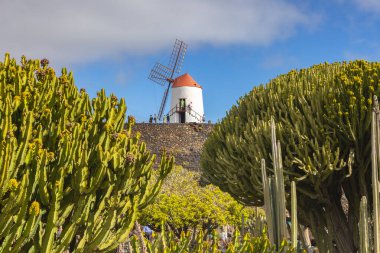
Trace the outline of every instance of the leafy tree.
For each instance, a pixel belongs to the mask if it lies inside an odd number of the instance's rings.
[[[329,64],[325,63],[297,71],[293,70],[272,80],[268,84],[255,87],[250,93],[239,99],[237,105],[232,107],[223,120],[217,124],[205,144],[201,162],[206,178],[239,200],[251,205],[262,205],[263,201],[260,164],[263,157],[267,162],[269,170],[274,167],[271,163],[270,120],[272,116],[277,124],[277,136],[281,144],[286,186],[290,190],[290,180],[296,180],[300,223],[311,226],[320,249],[337,247],[340,252],[356,252],[359,244],[358,228],[360,201],[361,195],[371,199],[371,144],[370,140],[371,126],[371,108],[374,94],[380,94],[380,64],[362,61]]]
[[[104,90],[98,93],[97,97],[91,100],[84,89],[78,90],[74,84],[73,75],[64,69],[59,77],[48,65],[48,60],[28,60],[23,56],[20,65],[6,53],[4,62],[0,62],[0,233],[0,252],[61,252],[75,249],[75,252],[111,252],[127,238],[139,211],[151,202],[158,193],[164,178],[170,171],[173,165],[173,159],[163,156],[157,178],[152,178],[152,167],[155,157],[149,154],[144,143],[139,143],[139,136],[132,135],[131,128],[134,122],[133,117],[129,117],[127,125],[125,121],[126,106],[124,99],[119,99],[113,95],[106,97]]]
[[[223,192],[213,185],[208,185],[202,188],[199,184],[200,174],[201,173],[187,170],[177,165],[174,170],[166,178],[160,193],[153,204],[147,207],[142,213],[140,219],[140,224],[148,224],[157,229],[159,229],[161,222],[165,222],[170,228],[179,237],[182,231],[186,231],[200,226],[204,229],[210,231],[220,225],[240,225],[243,212],[247,216],[253,213],[253,209],[246,208],[237,202],[228,194]]]

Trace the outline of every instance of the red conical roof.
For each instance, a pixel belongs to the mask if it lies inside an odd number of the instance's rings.
[[[181,87],[185,86],[192,87],[203,88],[187,73],[184,74],[184,75],[177,77],[174,81],[172,85],[172,88]]]

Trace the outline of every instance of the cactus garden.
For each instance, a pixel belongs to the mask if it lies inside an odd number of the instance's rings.
[[[159,164],[155,162],[156,156],[149,152],[137,133],[132,132],[134,117],[126,117],[126,102],[101,90],[94,99],[75,85],[73,74],[64,68],[59,75],[50,67],[48,59],[32,60],[22,57],[20,64],[7,53],[0,68],[0,252],[160,252],[303,252],[310,244],[301,232],[308,227],[320,253],[349,252],[380,252],[380,243],[378,169],[380,158],[380,113],[376,95],[380,94],[380,64],[362,61],[315,65],[308,69],[294,70],[254,89],[240,100],[214,128],[204,147],[201,160],[203,176],[174,166],[174,157],[164,151]],[[216,230],[219,226],[233,225],[233,232],[228,240],[223,238],[223,246]],[[145,239],[138,222],[150,226],[155,230],[153,238]],[[265,209],[265,217],[251,206]],[[214,185],[199,186],[201,180]],[[125,245],[128,250],[120,251]]]
[[[161,231],[155,241],[145,241],[146,248],[139,246],[143,240],[138,241],[133,234],[139,215],[144,215],[143,210],[152,210],[154,201],[160,193],[164,180],[174,168],[174,157],[163,153],[159,164],[155,163],[155,155],[151,155],[137,133],[133,134],[131,129],[136,120],[132,116],[126,117],[126,105],[124,99],[120,99],[113,95],[107,96],[104,90],[99,91],[96,97],[91,99],[84,89],[78,89],[74,82],[73,74],[64,68],[59,75],[50,67],[48,59],[32,60],[22,56],[20,64],[7,53],[3,62],[0,62],[0,122],[1,129],[0,142],[0,190],[0,252],[114,252],[125,243],[132,245],[129,252],[138,252],[145,249],[151,252],[222,252],[214,229],[218,224],[235,223],[240,227],[240,218],[242,206],[230,197],[213,186],[203,193],[205,199],[218,198],[223,195],[223,213],[220,217],[208,215],[215,211],[206,209],[203,220],[200,224],[195,215],[192,219],[193,230],[183,227],[180,233],[176,235],[174,228],[166,231],[164,227],[155,226]],[[233,241],[223,247],[230,252],[290,252],[291,248],[285,240],[277,250],[270,242],[266,234],[263,219],[260,217],[260,226],[251,237],[248,231],[239,236],[239,229],[235,230]],[[225,220],[226,212],[236,213]],[[164,222],[169,228],[171,224],[160,218],[157,222]],[[195,201],[200,192],[192,194]],[[195,182],[190,188],[199,183]]]

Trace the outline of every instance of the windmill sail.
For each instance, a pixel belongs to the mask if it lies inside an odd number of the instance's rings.
[[[165,86],[165,85],[169,80],[169,79],[171,76],[173,71],[167,67],[157,62],[151,71],[149,76],[148,78],[153,81],[161,85],[161,86]]]
[[[187,49],[187,45],[184,42],[177,39],[174,45],[171,57],[169,63],[169,68],[172,69],[173,69],[173,74],[175,73],[179,73],[182,67],[182,66]]]
[[[164,85],[167,84],[158,114],[158,119],[161,120],[165,107],[170,87],[173,81],[173,77],[175,73],[179,73],[181,69],[185,54],[187,50],[187,46],[184,42],[177,39],[175,42],[169,62],[169,66],[167,67],[157,62],[151,71],[148,78],[153,81],[162,86],[166,86]]]
[[[170,86],[169,84],[165,90],[162,101],[160,107],[158,114],[158,118],[160,121],[163,114],[164,109],[167,101],[168,94],[169,92]]]

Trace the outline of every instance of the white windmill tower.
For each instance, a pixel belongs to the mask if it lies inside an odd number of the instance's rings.
[[[172,86],[171,109],[168,114],[170,118],[170,122],[175,123],[184,123],[189,122],[204,123],[204,113],[203,102],[202,87],[187,73],[175,79]]]
[[[186,52],[187,46],[184,42],[177,39],[174,46],[169,64],[169,68],[159,63],[156,63],[151,72],[148,78],[153,81],[163,86],[167,85],[164,94],[158,114],[158,119],[161,120],[164,113],[166,103],[170,88],[172,88],[172,92],[171,105],[168,113],[164,115],[167,122],[174,123],[185,123],[192,122],[201,123],[205,122],[203,104],[202,87],[187,73],[174,79],[173,80],[174,73],[179,73]]]

